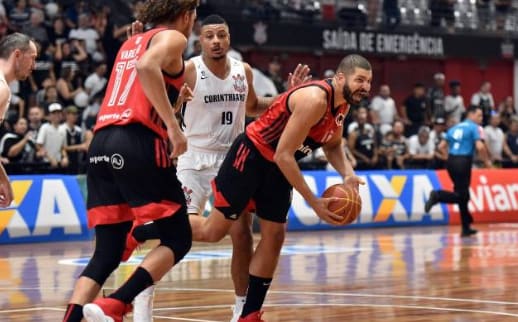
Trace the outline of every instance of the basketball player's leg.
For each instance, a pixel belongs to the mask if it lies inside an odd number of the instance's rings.
[[[189,217],[201,215],[205,206],[207,196],[210,192],[210,185],[209,181],[214,177],[215,173],[209,178],[204,178],[209,174],[208,171],[196,170],[192,167],[195,160],[189,155],[182,155],[178,164],[177,175],[179,180],[182,184],[182,188],[187,204],[187,212]],[[153,301],[155,286],[152,285],[140,293],[136,296],[133,305],[133,321],[138,322],[148,322],[152,321]],[[136,227],[133,234],[138,241],[143,241],[151,239],[156,239],[160,238],[160,233],[156,221],[145,225]],[[197,236],[193,236],[193,239],[200,238]]]
[[[131,146],[120,146],[121,153],[124,157],[123,167],[119,169],[114,169],[113,173],[117,181],[120,192],[131,208],[131,212],[137,221],[143,222],[154,221],[160,236],[160,244],[150,252],[126,282],[118,289],[108,296],[109,300],[102,299],[85,306],[85,311],[96,319],[101,319],[107,316],[114,318],[121,318],[128,311],[122,308],[128,307],[135,297],[139,293],[161,279],[163,275],[167,273],[175,263],[182,259],[191,247],[191,233],[186,212],[185,200],[181,187],[171,163],[155,158],[167,154],[164,142],[157,139],[155,135],[146,128],[133,128],[133,132],[126,136],[132,142]],[[116,316],[109,312],[117,312]]]
[[[185,199],[181,186],[171,165],[166,165],[152,157],[156,154],[136,153],[133,159],[127,162],[131,175],[118,176],[122,195],[126,198],[137,221],[144,222],[153,221],[159,234],[160,244],[149,252],[137,270],[146,271],[141,275],[146,276],[125,296],[120,296],[120,300],[129,304],[138,293],[160,279],[172,268],[173,264],[183,258],[190,248],[192,239],[191,232],[187,217]],[[139,151],[146,152],[145,146],[151,146],[151,150],[165,149],[165,146],[153,138],[146,137],[147,132],[143,132],[139,141],[134,143],[139,146]],[[130,284],[131,278],[121,287],[122,291],[126,284]],[[159,155],[167,155],[165,150]]]
[[[124,240],[126,235],[131,227],[131,221],[120,223],[121,224],[102,225],[95,226],[95,249],[93,255],[88,264],[81,274],[75,285],[73,293],[70,299],[65,316],[64,321],[68,322],[81,321],[83,317],[82,308],[86,303],[93,301],[99,292],[102,286],[111,273],[118,267],[124,246]]]
[[[242,311],[245,302],[249,279],[249,268],[253,252],[252,218],[252,214],[245,210],[240,216],[238,220],[230,227],[230,235],[232,242],[231,277],[233,281],[235,293],[235,303],[233,311],[233,317],[231,321],[237,321]]]
[[[110,155],[110,141],[115,131],[110,128],[97,133],[90,146],[89,155],[90,164],[88,169],[87,184],[88,198],[87,196],[88,219],[88,227],[95,227],[96,243],[94,253],[87,266],[82,273],[76,284],[65,315],[64,321],[80,321],[83,317],[82,306],[95,298],[107,278],[119,265],[126,235],[130,229],[133,218],[129,206],[121,194],[114,178],[111,173],[111,166],[103,156]]]
[[[249,283],[246,300],[241,316],[243,318],[250,315],[255,316],[259,314],[276,268],[285,236],[287,214],[290,207],[292,188],[280,171],[276,166],[272,165],[273,169],[267,172],[268,174],[254,196],[261,232],[261,238],[252,257],[249,270]]]

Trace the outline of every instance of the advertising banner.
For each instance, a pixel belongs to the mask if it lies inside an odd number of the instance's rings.
[[[429,196],[429,192],[440,187],[439,181],[435,171],[422,170],[418,171],[358,171],[357,175],[363,178],[366,184],[359,188],[362,201],[362,210],[358,219],[350,225],[337,227],[329,225],[322,221],[305,201],[294,189],[292,206],[289,212],[288,223],[288,230],[305,230],[364,227],[376,227],[422,225],[442,225],[450,223],[446,205],[439,205],[433,208],[430,214],[424,214],[424,204]],[[305,171],[304,176],[309,186],[316,195],[321,195],[326,188],[336,183],[341,183],[342,179],[337,173],[325,171]]]
[[[472,171],[469,208],[474,218],[474,223],[489,222],[514,222],[518,221],[518,203],[517,199],[518,193],[518,184],[516,180],[517,173],[516,169],[477,169]],[[446,171],[437,171],[438,178],[443,189],[452,190],[452,183]],[[460,217],[458,207],[455,205],[447,205],[451,225],[452,224],[460,224]]]
[[[0,210],[0,243],[40,242],[47,241],[82,240],[90,239],[92,234],[86,227],[86,210],[85,203],[75,176],[55,175],[38,175],[28,176],[10,176],[14,194],[14,200],[11,206]]]

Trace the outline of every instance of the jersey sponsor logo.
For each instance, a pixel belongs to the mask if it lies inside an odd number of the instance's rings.
[[[132,111],[131,109],[127,109],[121,113],[120,118],[121,119],[129,119],[131,117]]]
[[[106,163],[110,161],[110,158],[106,155],[98,155],[96,156],[92,156],[89,158],[89,162],[95,164],[103,162],[107,162]]]
[[[243,76],[239,74],[235,75],[231,77],[234,79],[234,84],[233,86],[235,90],[241,93],[244,93],[246,90],[245,80],[245,76]]]
[[[116,153],[117,154],[113,154],[110,158],[110,162],[113,168],[117,170],[119,170],[123,168],[124,166],[124,159],[121,155]]]
[[[204,102],[207,103],[228,102],[237,102],[235,101],[244,102],[245,100],[245,94],[238,94],[232,93],[230,94],[218,94],[208,95],[204,96]]]
[[[205,72],[205,71],[202,70],[200,74],[201,74],[200,77],[201,80],[207,79],[208,77]]]

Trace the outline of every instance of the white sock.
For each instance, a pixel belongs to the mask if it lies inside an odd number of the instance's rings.
[[[234,313],[242,314],[241,313],[246,300],[246,296],[237,296],[236,294],[235,299]]]

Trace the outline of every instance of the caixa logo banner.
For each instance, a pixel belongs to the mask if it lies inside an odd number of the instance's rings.
[[[418,171],[358,171],[357,174],[367,183],[359,188],[362,201],[362,212],[356,221],[345,227],[376,227],[439,224],[449,224],[449,219],[446,205],[440,205],[433,207],[430,213],[424,213],[424,205],[431,190],[440,188],[439,180],[435,171],[422,170]],[[288,230],[317,229],[328,229],[333,227],[322,221],[296,190],[293,190],[293,200],[288,219]],[[321,171],[309,171],[303,173],[306,181],[309,186],[316,195],[321,195],[328,186],[342,182],[342,178],[335,172]]]
[[[76,176],[66,176],[50,175],[48,176],[12,176],[11,180],[14,193],[14,201],[10,207],[0,209],[0,243],[36,242],[47,241],[80,240],[90,239],[91,235],[86,226],[86,213],[84,199],[81,194]]]

